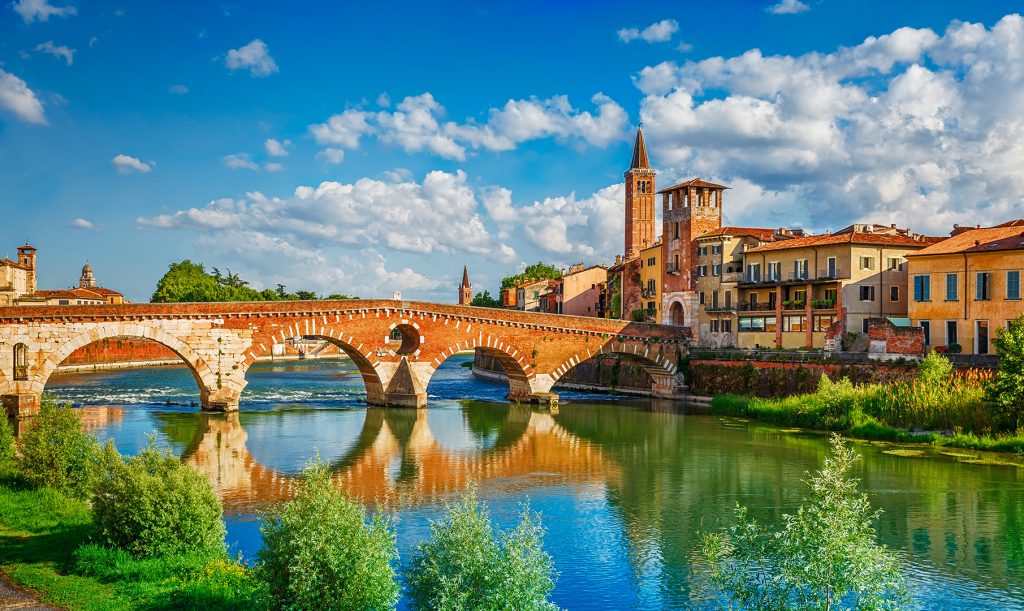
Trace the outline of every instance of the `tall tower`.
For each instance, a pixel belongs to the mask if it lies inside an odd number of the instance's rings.
[[[466,265],[464,268],[462,282],[459,288],[459,298],[458,305],[470,305],[472,298],[472,286],[470,283],[468,276],[468,269]]]
[[[630,168],[624,173],[625,183],[625,242],[624,253],[627,260],[639,255],[641,250],[652,245],[655,239],[655,172],[650,166],[642,128],[638,128]]]
[[[27,243],[18,248],[18,263],[28,269],[27,277],[26,288],[27,295],[35,293],[37,289],[36,266],[36,249]]]
[[[91,265],[87,263],[82,269],[82,273],[80,277],[79,288],[93,288],[96,286],[96,282]]]

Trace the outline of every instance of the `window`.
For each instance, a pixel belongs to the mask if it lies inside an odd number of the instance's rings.
[[[699,292],[699,304],[704,305],[705,303],[705,294],[703,291]]]
[[[69,300],[63,299],[62,300],[58,300],[58,305],[65,306],[70,304]]]
[[[976,275],[976,300],[990,300],[990,272],[978,272]]]
[[[13,351],[14,375],[13,380],[28,380],[27,351],[27,347],[24,343],[19,343],[14,346]],[[2,417],[6,417],[5,413]]]
[[[647,288],[648,292],[652,294],[656,292],[656,283],[655,279],[648,279]]]
[[[829,257],[827,261],[827,278],[834,278],[838,275],[837,264],[837,257]]]
[[[867,320],[866,318],[862,320],[862,333],[867,333],[868,331],[868,318]]]
[[[712,266],[712,275],[717,277],[721,275],[721,265],[717,264],[713,265]]]
[[[957,321],[946,321],[946,330],[945,334],[947,347],[954,344],[958,344],[958,325]]]
[[[930,301],[930,276],[926,275],[918,275],[914,277],[914,301],[919,302]]]
[[[758,295],[755,293],[751,293],[749,296],[749,302],[751,306],[756,306],[758,303]]]
[[[809,260],[805,259],[794,261],[794,279],[807,279],[807,266]]]
[[[789,332],[800,332],[806,330],[806,316],[785,316],[783,320],[784,322],[783,330]]]
[[[761,278],[761,268],[760,264],[748,264],[747,269],[748,276],[747,280],[753,282],[759,282]]]
[[[875,286],[859,286],[860,298],[861,301],[875,301]]]
[[[899,293],[899,286],[891,286],[890,289],[890,302],[898,302],[900,298]]]
[[[1017,300],[1021,299],[1020,284],[1020,270],[1007,271],[1006,288],[1006,299],[1011,300]]]
[[[726,291],[725,294],[725,306],[726,308],[730,308],[732,304],[732,291]]]
[[[975,336],[976,346],[976,354],[989,354],[989,328],[988,321],[976,321],[976,332]]]
[[[900,259],[897,257],[889,257],[887,260],[887,270],[898,270],[900,266]]]
[[[732,329],[731,328],[731,319],[726,319],[722,320],[722,331],[726,333],[731,333]]]
[[[781,262],[774,261],[768,263],[768,275],[767,279],[770,281],[778,280],[781,279]]]
[[[946,292],[945,301],[958,301],[958,274],[954,273],[946,273]]]
[[[650,301],[648,302],[647,303],[647,310],[649,314],[654,314],[656,311],[655,301]]]
[[[836,320],[836,315],[814,315],[814,326],[813,330],[817,332],[827,332],[831,326]]]
[[[860,268],[863,270],[873,270],[874,268],[875,261],[873,257],[862,256],[860,259]]]
[[[700,256],[704,256],[708,254],[708,248],[706,247],[699,247],[698,250],[698,255]]]
[[[722,245],[718,244],[720,245],[713,245],[712,248],[712,254],[721,254],[722,252]]]
[[[711,331],[714,332],[718,332],[719,330],[719,320],[717,319],[713,319],[710,324],[711,324]]]
[[[920,326],[924,331],[924,343],[927,347],[927,345],[931,345],[930,328],[930,321],[920,321]]]
[[[777,324],[775,315],[765,317],[742,317],[738,319],[739,323],[738,331],[742,332],[775,332]]]
[[[702,265],[698,267],[698,276],[702,277],[706,277],[708,269],[707,265]]]
[[[656,264],[656,257],[649,257],[647,261],[647,265],[650,266],[655,266]]]
[[[673,223],[672,228],[673,226],[673,238],[678,240],[679,236],[679,223],[677,222],[678,223]]]
[[[715,291],[711,293],[712,303],[712,308],[717,309],[719,306],[719,292]]]
[[[824,294],[824,299],[827,301],[831,301],[834,305],[837,301],[838,289],[825,289]]]

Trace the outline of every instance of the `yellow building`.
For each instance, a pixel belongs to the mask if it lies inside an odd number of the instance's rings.
[[[744,274],[738,282],[739,302],[737,343],[739,347],[819,348],[824,346],[826,333],[835,322],[842,322],[848,332],[865,332],[869,318],[907,318],[907,284],[906,255],[935,243],[939,239],[924,237],[892,226],[857,224],[835,233],[769,242],[744,252]]]
[[[646,312],[647,320],[653,322],[661,322],[661,316],[662,278],[663,274],[663,248],[660,240],[654,244],[640,251],[640,285],[643,308]]]
[[[955,228],[950,238],[908,256],[911,297],[909,315],[913,323],[925,329],[925,345],[934,347],[956,345],[965,353],[986,354],[992,352],[992,342],[999,328],[1004,328],[1024,312],[1022,299],[1021,276],[1024,271],[1024,218],[993,227],[965,229]]]

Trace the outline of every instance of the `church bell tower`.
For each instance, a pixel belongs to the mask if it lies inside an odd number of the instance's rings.
[[[654,244],[655,238],[655,172],[650,166],[642,127],[638,129],[630,168],[624,173],[625,185],[625,238],[624,253],[627,260],[638,256],[640,251]]]

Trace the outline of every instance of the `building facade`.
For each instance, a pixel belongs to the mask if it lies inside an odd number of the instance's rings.
[[[640,290],[643,308],[647,322],[661,323],[661,291],[664,272],[662,257],[663,251],[662,245],[659,241],[645,249],[641,250],[639,258]]]
[[[744,272],[738,283],[737,345],[742,348],[771,347],[791,349],[824,347],[826,334],[834,324],[840,323],[847,332],[866,333],[868,318],[906,319],[908,311],[906,255],[923,249],[937,241],[893,226],[857,224],[835,233],[768,242],[744,252]]]
[[[18,247],[18,261],[13,261],[6,258],[0,260],[0,306],[8,305],[14,305],[25,296],[30,295],[36,291],[36,249],[28,244]]]
[[[598,317],[601,312],[600,296],[602,288],[606,281],[608,270],[605,266],[597,265],[585,267],[581,262],[570,267],[569,271],[559,279],[559,294],[560,306],[559,313],[570,315]]]
[[[955,228],[950,238],[908,255],[909,297],[909,316],[913,324],[924,328],[925,347],[972,354],[988,354],[993,352],[992,343],[1000,329],[1024,314],[1024,304],[1022,300],[1021,277],[1024,272],[1024,218],[993,227],[987,228]]]
[[[513,309],[535,312],[540,312],[540,301],[541,295],[549,292],[548,279],[526,281],[516,287],[516,304]]]
[[[696,327],[698,323],[699,304],[697,291],[698,237],[721,228],[723,199],[724,192],[728,187],[696,178],[658,191],[662,196],[663,225],[662,232],[664,273],[662,291],[662,323],[670,325]]]

